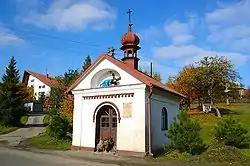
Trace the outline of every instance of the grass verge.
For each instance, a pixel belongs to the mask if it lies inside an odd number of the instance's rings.
[[[9,133],[18,129],[18,127],[8,126],[0,126],[0,135]]]
[[[0,124],[0,135],[5,134],[12,132],[16,130],[20,127],[24,126],[27,122],[28,120],[28,116],[24,115],[26,116],[21,117],[20,121],[20,125],[22,126],[1,126]]]
[[[49,136],[45,133],[45,134],[34,137],[27,140],[27,146],[28,146],[41,149],[56,150],[69,150],[71,145],[71,140],[69,139],[58,140],[54,138]]]

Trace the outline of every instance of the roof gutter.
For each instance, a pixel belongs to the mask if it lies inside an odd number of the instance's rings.
[[[151,98],[153,91],[153,86],[152,84],[148,87],[150,88],[149,90],[149,94],[147,98],[147,106],[148,110],[147,108],[148,122],[148,150],[147,154],[153,156],[153,155],[151,150],[152,146],[151,134],[152,136],[151,131]]]

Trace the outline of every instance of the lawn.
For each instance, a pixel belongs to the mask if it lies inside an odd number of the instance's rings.
[[[222,118],[231,115],[239,120],[242,125],[249,131],[248,135],[250,136],[250,103],[242,103],[238,104],[231,104],[228,106],[224,104],[221,104],[217,106],[220,108],[222,115],[223,113]],[[201,133],[202,137],[207,145],[211,145],[213,142],[213,128],[220,118],[219,118],[212,114],[206,114],[202,115],[192,116],[192,118],[197,119],[203,128]],[[242,152],[247,155],[250,156],[250,149],[241,149]]]
[[[21,127],[26,124],[28,120],[28,116],[23,116],[20,120],[20,122],[21,126],[1,126],[0,124],[0,135],[4,134],[9,133],[16,130],[20,127]]]
[[[28,139],[26,143],[27,143],[28,146],[42,149],[59,150],[66,150],[70,149],[71,144],[71,140],[70,139],[66,139],[60,140],[54,139],[54,138],[49,136],[45,133],[46,134],[41,135]]]

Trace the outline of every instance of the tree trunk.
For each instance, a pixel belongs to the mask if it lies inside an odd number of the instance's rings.
[[[221,118],[221,114],[219,110],[215,105],[211,105],[216,111],[218,117]]]
[[[229,98],[227,93],[226,98],[226,104],[229,105]]]

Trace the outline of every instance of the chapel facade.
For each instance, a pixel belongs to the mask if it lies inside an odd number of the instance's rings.
[[[67,93],[72,93],[74,97],[73,130],[73,135],[72,148],[77,149],[83,149],[96,150],[99,142],[107,138],[112,138],[117,151],[148,153],[152,153],[157,150],[162,149],[164,144],[169,142],[165,134],[173,118],[178,114],[180,101],[185,96],[167,87],[163,84],[138,70],[139,64],[139,60],[138,53],[140,40],[138,36],[132,32],[132,25],[129,21],[128,30],[121,38],[121,49],[125,56],[120,60],[115,58],[114,54],[101,54],[87,70],[67,89]]]

